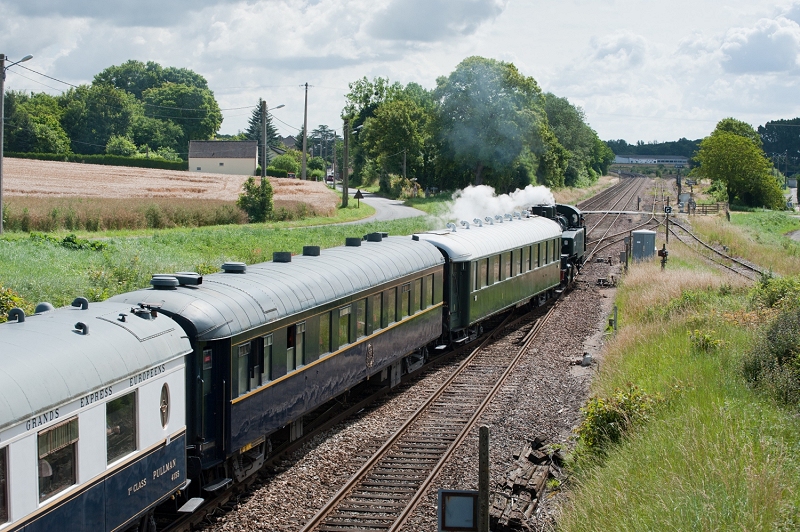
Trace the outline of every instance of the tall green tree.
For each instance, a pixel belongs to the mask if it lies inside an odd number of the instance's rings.
[[[122,64],[109,67],[95,75],[93,84],[106,84],[133,94],[138,100],[142,99],[144,91],[148,89],[159,87],[167,83],[175,83],[195,87],[201,89],[208,89],[208,84],[204,77],[188,69],[172,67],[163,68],[160,64],[152,61],[145,62],[130,60]]]
[[[771,163],[765,156],[760,144],[755,141],[752,127],[746,128],[742,126],[743,122],[732,119],[725,119],[719,123],[714,132],[702,141],[695,159],[701,166],[692,170],[692,174],[708,178],[726,188],[729,203],[739,202],[747,206],[781,209],[784,204],[784,198],[779,184],[771,170]]]
[[[9,91],[4,101],[6,125],[4,139],[4,149],[9,151],[66,154],[71,151],[69,138],[60,123],[63,112],[57,98],[44,93],[32,94],[28,95],[22,92]]]
[[[106,145],[112,136],[127,136],[138,103],[132,94],[109,85],[90,85],[71,89],[60,98],[64,111],[61,122],[71,141],[73,151],[77,153],[95,154],[104,153]]]
[[[246,140],[253,140],[257,141],[260,147],[262,144],[262,124],[261,120],[262,116],[262,99],[259,98],[258,103],[252,112],[248,124],[248,129],[244,132]],[[273,123],[271,115],[267,111],[266,116],[267,146],[274,147],[282,147],[281,139]]]
[[[542,92],[534,79],[522,75],[513,64],[475,56],[463,60],[448,77],[439,77],[434,94],[438,103],[437,127],[439,139],[446,155],[452,156],[457,165],[470,168],[474,185],[482,184],[485,176],[508,174],[517,170],[517,160],[525,147],[531,147],[533,153],[539,155],[548,149],[540,140],[538,124],[546,118],[542,105]]]
[[[221,125],[223,119],[222,114],[211,90],[175,83],[167,83],[159,87],[147,89],[143,93],[143,100],[146,107],[146,114],[151,117],[169,121],[179,126],[184,133],[179,140],[181,151],[188,148],[188,140],[206,140],[212,138]]]
[[[385,103],[377,108],[373,116],[368,117],[361,132],[361,143],[369,156],[376,159],[379,165],[385,172],[402,174],[404,155],[408,177],[417,177],[423,165],[423,153],[428,117],[423,110],[415,102],[405,99],[398,99]]]
[[[565,184],[570,187],[582,183],[589,184],[598,178],[594,165],[595,142],[597,135],[586,123],[583,111],[573,105],[565,98],[558,97],[549,92],[545,96],[545,109],[548,121],[559,142],[569,153],[568,165],[565,171]]]

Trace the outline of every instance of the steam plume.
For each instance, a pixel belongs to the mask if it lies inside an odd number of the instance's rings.
[[[466,220],[470,222],[476,217],[482,219],[488,216],[500,215],[522,210],[533,205],[542,204],[555,204],[555,199],[549,188],[542,186],[535,186],[529,185],[524,189],[515,191],[509,194],[496,195],[493,187],[484,185],[470,186],[455,192],[448,217],[451,220]]]

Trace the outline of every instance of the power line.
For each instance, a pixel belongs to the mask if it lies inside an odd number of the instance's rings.
[[[23,65],[19,64],[20,65],[15,65],[24,69],[44,77],[61,83],[65,84],[74,88],[78,88],[78,86],[50,76],[39,72],[29,68]]]

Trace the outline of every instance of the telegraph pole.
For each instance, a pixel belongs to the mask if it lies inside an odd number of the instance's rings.
[[[4,54],[0,54],[0,234],[3,234],[3,185],[2,180],[3,174],[2,170],[3,158],[3,145],[4,139],[3,135],[4,131],[4,92],[5,70],[5,61],[6,57]]]
[[[305,83],[305,97],[304,120],[303,130],[302,155],[302,163],[301,178],[306,181],[307,175],[307,115],[308,93],[308,83]]]
[[[266,119],[267,109],[267,105],[266,101],[262,100],[261,103],[261,146],[262,150],[261,159],[261,171],[262,183],[266,178],[267,154],[267,123]]]
[[[348,204],[349,168],[349,144],[350,122],[346,119],[344,122],[344,136],[343,134],[344,141],[342,171],[342,208],[346,208]]]

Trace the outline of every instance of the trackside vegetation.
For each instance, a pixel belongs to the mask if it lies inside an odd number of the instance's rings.
[[[617,292],[621,329],[607,344],[578,435],[577,446],[571,458],[573,492],[558,521],[559,531],[721,530],[797,530],[800,526],[800,422],[798,418],[800,370],[800,277],[788,274],[780,278],[768,274],[755,284],[708,270],[692,250],[673,244],[666,272],[657,263],[633,265]],[[751,252],[770,245],[749,246],[755,224],[749,219],[747,224],[730,225],[724,233],[730,245]],[[797,254],[779,265],[800,271]],[[776,241],[779,236],[761,233],[762,239]],[[717,226],[716,222],[707,222],[704,229]]]

